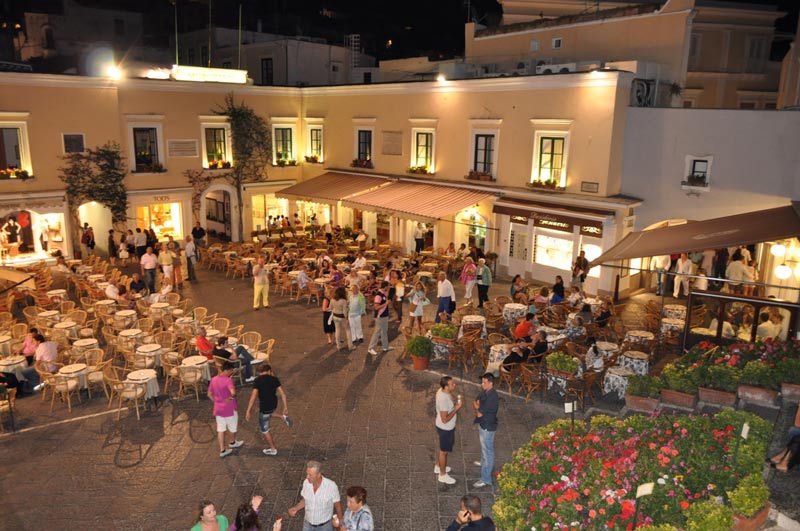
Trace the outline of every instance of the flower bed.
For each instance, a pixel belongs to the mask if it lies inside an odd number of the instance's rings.
[[[655,483],[652,495],[640,498],[637,524],[668,524],[687,529],[697,526],[696,522],[687,521],[687,511],[693,504],[719,496],[735,488],[743,477],[762,470],[764,456],[772,434],[770,423],[747,412],[726,410],[714,416],[633,416],[623,420],[605,416],[594,416],[589,424],[576,421],[572,432],[568,420],[559,420],[537,430],[528,444],[520,448],[498,476],[499,496],[493,508],[493,517],[498,529],[547,531],[562,530],[625,530],[634,528],[637,486],[651,482]],[[750,425],[749,438],[740,442],[736,461],[733,456],[737,438],[745,421]]]

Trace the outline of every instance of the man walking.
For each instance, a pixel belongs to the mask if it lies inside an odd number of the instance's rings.
[[[268,271],[265,266],[265,262],[266,260],[264,256],[260,256],[253,270],[254,295],[253,302],[253,307],[257,312],[263,300],[263,308],[270,308],[268,297],[269,295],[269,286]]]
[[[436,311],[435,322],[438,323],[441,321],[441,312],[445,312],[449,317],[452,313],[451,308],[451,304],[455,299],[455,295],[453,285],[446,277],[446,273],[442,271],[438,274],[437,290],[438,306]]]
[[[452,452],[454,446],[457,417],[457,413],[463,406],[461,396],[454,402],[453,395],[456,385],[452,377],[445,376],[440,379],[440,388],[436,394],[436,410],[435,425],[439,440],[438,463],[434,466],[434,471],[438,476],[438,481],[447,484],[453,484],[457,481],[448,474],[450,469],[447,465],[448,453]]]
[[[144,279],[151,294],[156,292],[155,284],[156,274],[156,269],[158,265],[158,257],[153,252],[153,247],[147,247],[145,252],[140,259],[141,276]]]
[[[572,274],[572,286],[578,286],[583,293],[583,284],[588,273],[589,269],[589,264],[588,260],[585,256],[585,251],[581,250],[578,257],[573,265]]]
[[[259,375],[253,383],[253,388],[246,412],[246,421],[250,421],[252,408],[257,399],[259,403],[259,429],[269,446],[261,451],[266,455],[271,456],[277,455],[277,450],[270,429],[270,421],[273,416],[282,419],[287,426],[291,427],[292,423],[289,417],[286,396],[279,379],[273,375],[271,366],[265,363],[261,366]],[[281,415],[275,413],[278,403],[278,394],[283,406]]]
[[[192,236],[195,246],[202,247],[204,242],[204,239],[206,235],[206,231],[202,228],[199,221],[194,224],[196,225],[191,232]]]
[[[187,268],[188,274],[188,281],[196,281],[197,279],[195,273],[195,265],[197,261],[197,249],[193,239],[191,236],[187,236],[185,240],[186,244],[185,248]]]
[[[481,467],[481,479],[474,483],[472,487],[479,488],[493,484],[492,479],[494,460],[494,439],[497,427],[497,414],[499,406],[499,397],[494,387],[494,375],[488,371],[481,378],[481,386],[482,390],[473,404],[476,415],[474,423],[478,424],[478,428],[481,450],[481,460],[474,463]]]
[[[287,510],[290,517],[295,517],[300,510],[305,509],[305,514],[303,526],[303,531],[333,531],[332,517],[337,517],[337,529],[343,520],[343,514],[338,485],[321,474],[321,464],[316,461],[309,461],[306,466],[306,478],[302,485],[300,501]]]
[[[382,281],[379,289],[376,293],[373,303],[375,322],[375,328],[368,347],[368,352],[373,356],[377,355],[376,349],[379,339],[383,347],[383,351],[387,352],[393,349],[389,344],[388,335],[389,307],[389,299],[387,293],[389,284],[386,280]]]
[[[214,403],[213,413],[216,419],[219,447],[220,451],[219,456],[223,458],[231,454],[234,448],[240,448],[245,442],[236,438],[238,420],[236,396],[236,391],[231,376],[236,367],[231,362],[225,362],[220,373],[211,379],[208,388],[208,396]],[[226,449],[225,445],[225,431],[230,432],[231,440]]]
[[[488,293],[492,282],[492,276],[491,269],[487,266],[484,258],[480,258],[478,261],[478,266],[476,276],[478,289],[479,301],[478,308],[483,308],[483,303],[489,301]]]

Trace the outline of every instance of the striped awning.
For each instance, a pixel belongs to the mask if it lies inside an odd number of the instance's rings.
[[[494,196],[490,193],[453,187],[419,183],[403,182],[397,182],[378,189],[360,194],[350,199],[341,201],[343,205],[353,208],[375,212],[428,223],[446,217]]]
[[[340,172],[327,172],[321,175],[288,187],[275,193],[276,197],[294,200],[333,204],[355,195],[389,185],[392,181],[386,178]]]

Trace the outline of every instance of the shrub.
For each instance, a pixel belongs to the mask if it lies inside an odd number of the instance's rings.
[[[781,383],[800,384],[800,359],[796,358],[785,358],[776,364],[776,370],[778,379]]]
[[[769,489],[766,485],[761,474],[751,474],[743,479],[735,489],[727,492],[728,500],[734,512],[745,517],[749,518],[756,514],[766,503],[769,499],[770,493]]]
[[[696,393],[697,388],[697,384],[694,378],[694,371],[686,368],[680,367],[675,364],[666,364],[662,372],[662,375],[665,388],[685,393],[692,394]]]
[[[548,355],[545,359],[548,369],[551,370],[569,374],[571,375],[576,373],[581,363],[576,359],[561,351]]]
[[[728,507],[708,500],[692,504],[686,511],[686,531],[730,531],[733,525],[733,517],[731,509]]]
[[[431,326],[430,332],[433,337],[437,337],[443,339],[454,339],[457,335],[458,331],[458,327],[454,325],[448,324],[436,324]]]
[[[430,339],[424,336],[417,335],[408,342],[407,349],[410,354],[415,357],[425,358],[429,358],[433,350],[433,345]]]
[[[627,394],[643,397],[652,398],[658,398],[662,385],[660,379],[649,375],[641,376],[636,375],[630,377],[627,388]]]
[[[699,386],[726,392],[736,392],[741,376],[741,370],[725,364],[713,365],[698,371],[697,385]]]
[[[759,360],[748,361],[744,368],[741,376],[740,383],[772,390],[778,390],[780,383],[775,368]]]

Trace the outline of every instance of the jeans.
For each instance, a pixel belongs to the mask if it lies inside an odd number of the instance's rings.
[[[145,276],[144,280],[148,288],[151,293],[155,293],[156,291],[155,283],[156,273],[156,269],[154,268],[152,269],[145,269]]]
[[[440,315],[441,312],[445,312],[449,315],[451,314],[450,309],[451,301],[451,297],[447,296],[448,297],[440,297],[438,300],[438,306],[436,311],[435,322],[440,323],[441,322]]]
[[[379,317],[375,319],[375,328],[369,344],[369,349],[371,350],[375,348],[380,340],[385,351],[389,347],[388,332],[388,315],[384,317]]]
[[[251,364],[254,358],[244,346],[238,345],[235,350],[236,355],[244,369],[245,375],[246,378],[250,378],[253,372]]]
[[[489,289],[489,285],[478,284],[477,286],[478,290],[479,300],[478,308],[482,308],[484,303],[489,301],[488,293]]]
[[[492,485],[493,478],[492,477],[494,462],[494,440],[496,431],[485,430],[478,425],[479,436],[481,448],[481,480],[488,485]]]
[[[425,239],[421,238],[419,239],[415,239],[415,251],[416,253],[420,253],[424,248],[424,240]]]
[[[192,257],[187,259],[188,280],[196,280],[195,271],[194,267],[195,259],[196,258]]]

